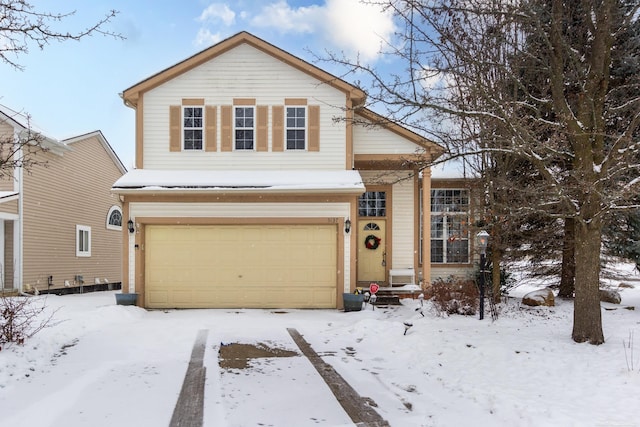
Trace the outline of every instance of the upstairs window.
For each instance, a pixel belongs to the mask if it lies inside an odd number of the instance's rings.
[[[255,128],[254,119],[254,107],[234,107],[235,117],[234,123],[235,127],[235,150],[254,150],[254,126]]]
[[[304,150],[306,147],[306,107],[286,107],[286,146],[287,150]]]
[[[194,107],[191,106],[187,107],[183,107],[183,132],[184,150],[202,150],[203,146],[203,107]]]

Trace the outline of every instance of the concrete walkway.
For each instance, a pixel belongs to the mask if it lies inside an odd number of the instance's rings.
[[[288,328],[288,332],[301,351],[308,359],[326,383],[340,404],[351,419],[358,427],[389,427],[388,422],[381,417],[335,370],[332,366],[322,360],[322,359],[296,329]],[[183,384],[169,427],[203,427],[204,389],[207,369],[203,366],[208,330],[200,330],[196,338]]]

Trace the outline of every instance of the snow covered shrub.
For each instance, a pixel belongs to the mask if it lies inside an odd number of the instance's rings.
[[[19,296],[20,297],[0,297],[0,351],[5,344],[23,344],[26,339],[30,338],[49,324],[53,314],[47,316],[43,313],[46,307],[45,300]]]
[[[446,279],[438,278],[432,284],[432,301],[437,310],[442,314],[452,314],[475,315],[478,299],[478,289],[475,283],[472,279],[466,279],[450,277]]]

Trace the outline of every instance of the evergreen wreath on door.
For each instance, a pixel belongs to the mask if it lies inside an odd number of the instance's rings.
[[[365,245],[367,249],[369,249],[374,250],[378,248],[381,241],[381,238],[378,237],[372,234],[368,235],[365,239]]]

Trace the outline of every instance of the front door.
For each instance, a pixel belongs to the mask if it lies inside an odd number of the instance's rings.
[[[357,261],[358,269],[357,273],[358,277],[358,281],[377,282],[384,282],[386,279],[386,236],[385,232],[386,224],[386,219],[381,219],[370,218],[364,219],[358,221],[358,257]]]

